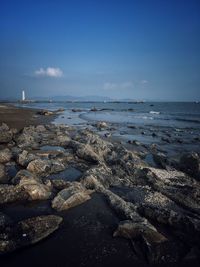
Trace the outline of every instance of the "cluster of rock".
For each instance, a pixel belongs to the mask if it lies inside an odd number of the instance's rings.
[[[104,140],[89,129],[79,130],[63,125],[56,126],[52,125],[44,125],[25,127],[20,133],[4,124],[0,128],[0,206],[23,201],[50,200],[52,208],[58,212],[72,208],[83,203],[91,198],[93,192],[103,194],[111,208],[115,210],[121,220],[113,235],[115,237],[120,236],[131,240],[134,249],[137,255],[146,259],[151,263],[176,262],[198,256],[200,244],[199,240],[200,234],[200,159],[198,154],[193,153],[182,157],[178,166],[179,170],[167,168],[168,161],[161,159],[163,155],[157,155],[157,160],[160,160],[160,168],[153,168],[143,161],[138,154],[128,150],[120,144],[115,144]],[[30,218],[13,224],[12,220],[0,212],[0,253],[5,253],[27,245],[35,243],[47,236],[59,227],[62,220],[61,216],[50,215]],[[52,174],[61,172],[70,166],[74,166],[82,171],[83,175],[78,181],[70,182],[63,179],[58,180],[48,178]],[[46,146],[58,146],[63,150],[42,150],[41,147]],[[8,171],[11,166],[15,166],[18,171],[14,177],[10,176]],[[98,128],[104,128],[105,124],[100,123]]]

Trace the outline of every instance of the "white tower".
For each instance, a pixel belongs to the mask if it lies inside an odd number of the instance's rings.
[[[22,94],[22,101],[25,101],[25,91],[23,89]]]

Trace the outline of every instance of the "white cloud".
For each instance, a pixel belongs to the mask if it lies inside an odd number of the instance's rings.
[[[133,87],[133,83],[130,81],[124,81],[126,82],[118,83],[108,82],[104,83],[103,88],[105,89],[103,90],[107,90],[122,89],[127,89]]]
[[[143,84],[147,84],[149,82],[146,80],[141,80],[140,83]]]
[[[40,69],[35,71],[35,75],[39,77],[51,77],[58,78],[63,76],[63,71],[59,68],[49,67],[45,68],[47,69],[41,68]]]

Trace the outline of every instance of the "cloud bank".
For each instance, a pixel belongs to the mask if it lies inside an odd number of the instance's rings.
[[[45,68],[47,69],[41,68],[40,69],[35,71],[35,76],[40,77],[48,77],[59,78],[63,76],[63,71],[59,68],[49,67]]]

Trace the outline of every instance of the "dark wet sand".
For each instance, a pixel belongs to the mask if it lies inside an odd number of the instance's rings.
[[[5,105],[0,103],[0,124],[4,122],[5,123],[10,127],[12,128],[16,128],[20,130],[26,126],[43,124],[47,124],[51,122],[54,118],[55,120],[56,115],[48,116],[37,115],[37,110],[33,109],[23,108],[19,108],[9,105]]]
[[[64,222],[58,231],[45,240],[33,246],[23,249],[2,257],[1,262],[2,267],[26,266],[71,267],[85,266],[90,267],[131,266],[149,266],[144,263],[138,261],[132,249],[132,245],[128,240],[121,238],[113,238],[112,234],[116,227],[119,219],[107,204],[107,203],[103,195],[95,193],[90,200],[81,205],[64,212],[58,213],[64,218]],[[47,203],[42,202],[40,208],[32,206],[10,206],[2,210],[17,221],[24,218],[45,214],[58,214],[50,208]]]

